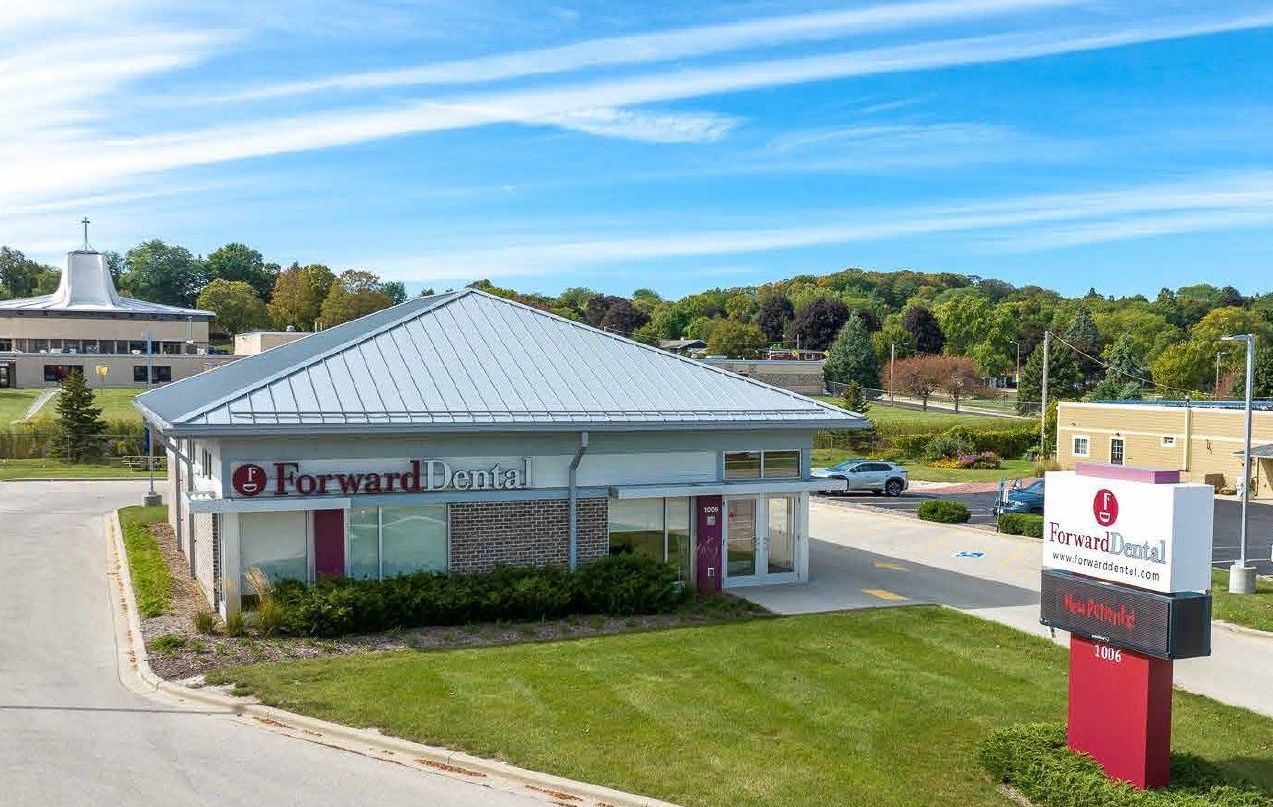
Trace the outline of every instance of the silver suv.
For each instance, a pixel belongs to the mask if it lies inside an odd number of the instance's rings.
[[[877,495],[899,496],[909,485],[907,469],[896,463],[877,460],[848,460],[827,468],[817,468],[812,470],[811,475],[816,478],[843,479],[846,483],[845,491],[868,490]]]

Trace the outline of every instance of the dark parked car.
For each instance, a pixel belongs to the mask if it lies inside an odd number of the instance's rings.
[[[868,490],[878,495],[899,496],[909,485],[907,469],[896,463],[877,460],[849,460],[827,468],[817,468],[812,470],[811,475],[816,478],[844,479],[846,483],[845,491]]]
[[[1033,513],[1042,514],[1044,511],[1045,481],[1040,479],[1026,486],[1008,490],[1004,500],[997,505],[996,512],[1019,513]]]

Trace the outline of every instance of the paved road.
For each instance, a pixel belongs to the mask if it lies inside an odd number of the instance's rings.
[[[942,494],[910,491],[897,498],[879,497],[869,494],[850,493],[843,496],[825,497],[829,503],[857,503],[913,515],[921,502],[932,497],[960,501],[969,507],[972,524],[989,525],[994,523],[993,509],[996,493],[962,494]],[[1213,538],[1213,561],[1228,565],[1238,558],[1241,515],[1240,502],[1218,498],[1215,503]],[[1248,560],[1263,574],[1273,574],[1273,504],[1253,503],[1250,507],[1250,518],[1248,530]]]
[[[461,782],[280,735],[212,711],[170,707],[126,690],[118,678],[112,616],[107,598],[106,549],[100,514],[140,499],[144,488],[137,482],[0,483],[0,713],[0,805],[218,805],[334,805],[448,805],[480,807],[544,804],[539,800]]]
[[[811,556],[809,584],[797,586],[769,586],[737,591],[778,613],[805,613],[856,607],[941,603],[1046,638],[1050,632],[1038,622],[1041,555],[1037,541],[974,529],[927,523],[816,500],[810,507]],[[1175,662],[1175,681],[1182,688],[1273,717],[1273,639],[1217,627],[1212,632],[1213,656]],[[981,553],[977,558],[960,553]]]

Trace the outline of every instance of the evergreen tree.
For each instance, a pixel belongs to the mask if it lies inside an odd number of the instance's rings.
[[[842,393],[843,405],[851,411],[860,414],[866,413],[869,409],[870,405],[862,385],[854,381],[850,381],[845,384],[845,387]]]
[[[1089,400],[1141,400],[1143,383],[1140,379],[1146,377],[1147,371],[1135,357],[1130,336],[1124,332],[1105,355],[1106,369],[1104,378],[1089,390],[1085,397]]]
[[[855,382],[866,388],[878,387],[878,365],[868,330],[863,320],[856,316],[850,316],[838,332],[828,352],[824,366],[824,379],[831,382],[846,383]]]
[[[1064,400],[1077,398],[1081,375],[1075,354],[1060,344],[1049,352],[1049,400]],[[1043,357],[1043,346],[1039,345],[1031,354],[1023,370],[1018,389],[1018,413],[1025,415],[1038,414],[1038,407],[1042,399]]]
[[[75,463],[100,453],[100,437],[104,434],[105,424],[101,418],[102,409],[95,405],[95,394],[87,385],[82,371],[72,371],[63,378],[57,406],[60,430],[67,444],[68,459]]]
[[[1076,357],[1081,376],[1081,383],[1085,385],[1100,375],[1102,367],[1097,359],[1101,354],[1101,337],[1093,318],[1086,308],[1079,308],[1070,324],[1061,337],[1067,343],[1087,355]]]
[[[1257,347],[1253,388],[1253,399],[1260,400],[1268,400],[1273,399],[1273,350],[1265,349],[1260,351],[1258,341]],[[1235,375],[1229,393],[1231,397],[1241,399],[1245,398],[1245,365]]]

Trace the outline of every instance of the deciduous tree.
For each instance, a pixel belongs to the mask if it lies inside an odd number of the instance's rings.
[[[311,330],[321,316],[322,305],[334,282],[334,276],[330,269],[320,264],[302,266],[294,264],[281,273],[276,283],[267,308],[274,327],[281,329],[291,326],[303,331]]]
[[[903,315],[903,325],[911,335],[914,342],[915,349],[922,353],[936,354],[941,352],[944,346],[945,338],[938,320],[928,308],[916,305],[908,308]]]
[[[756,323],[771,344],[784,342],[786,331],[794,316],[794,307],[791,301],[785,294],[777,293],[767,294],[761,301],[756,317]]]
[[[278,264],[267,263],[260,252],[244,244],[235,242],[225,245],[215,250],[206,257],[205,262],[209,280],[241,281],[250,285],[259,299],[264,300],[269,298],[279,274]]]
[[[768,343],[763,333],[754,325],[728,319],[718,321],[711,330],[707,349],[710,354],[726,356],[732,358],[754,358],[760,350],[764,349]]]
[[[373,273],[363,270],[345,270],[332,284],[327,296],[322,303],[320,317],[324,327],[330,327],[365,316],[393,305],[393,299],[383,291],[380,279]]]
[[[197,302],[199,308],[213,311],[216,315],[216,323],[226,334],[235,335],[252,329],[266,326],[269,321],[269,315],[265,305],[260,299],[251,285],[244,281],[232,281],[218,278],[212,281],[200,292]]]
[[[826,350],[849,317],[849,309],[839,300],[816,298],[797,310],[791,326],[792,334],[801,349],[812,350]]]
[[[129,250],[124,257],[125,265],[119,283],[126,294],[147,301],[189,308],[194,306],[199,292],[207,283],[206,264],[184,247],[167,244],[158,238],[144,242]]]

